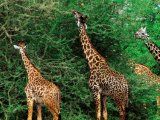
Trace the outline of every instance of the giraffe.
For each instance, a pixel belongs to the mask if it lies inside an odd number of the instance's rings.
[[[130,59],[128,60],[130,61],[128,61],[131,66],[131,67],[133,70],[135,74],[139,75],[143,75],[148,76],[146,77],[152,80],[155,80],[159,78],[159,77],[150,70],[150,68],[149,68],[145,65],[144,65],[137,63],[134,61]]]
[[[46,80],[43,77],[40,72],[31,62],[28,56],[27,55],[25,50],[26,46],[24,42],[25,41],[19,41],[17,45],[14,45],[14,48],[19,50],[27,72],[28,78],[28,82],[25,88],[25,92],[27,97],[28,113],[28,120],[32,120],[33,108],[33,104],[36,103],[37,107],[37,120],[42,120],[42,116],[41,109],[42,105],[46,105],[51,113],[52,113],[53,117],[54,120],[60,120],[60,89],[53,83]]]
[[[145,44],[154,57],[156,61],[160,64],[160,50],[157,46],[151,39],[147,33],[146,31],[146,27],[144,28],[141,27],[134,35],[136,38],[143,40]]]
[[[144,28],[142,27],[133,35],[137,38],[143,40],[145,44],[154,57],[155,59],[158,63],[160,66],[160,50],[157,45],[153,42],[149,36],[146,31],[146,27]],[[158,101],[159,101],[157,104],[160,109],[160,95],[159,97],[156,98],[159,99]]]
[[[142,76],[146,76],[144,78],[145,81],[148,77],[149,81],[146,81],[148,85],[152,85],[153,83],[160,84],[160,77],[153,73],[150,69],[150,68],[147,67],[147,66],[140,64],[139,64],[132,60],[129,60],[129,64],[130,62],[132,67],[133,65],[133,70],[135,74]],[[156,99],[157,104],[157,108],[160,108],[160,96],[157,96]],[[159,109],[157,112],[158,115],[160,115]],[[146,104],[143,105],[146,107]]]
[[[79,37],[80,35],[80,39],[83,49],[84,53],[88,62],[90,70],[90,78],[88,82],[94,97],[96,108],[96,120],[100,120],[102,115],[102,119],[106,120],[108,119],[108,115],[106,107],[106,97],[109,96],[113,99],[118,109],[120,116],[120,120],[125,120],[125,110],[127,105],[128,99],[128,83],[124,76],[116,72],[109,68],[109,66],[106,61],[104,57],[102,57],[92,45],[90,39],[87,34],[86,29],[87,29],[86,20],[87,16],[80,13],[81,12],[73,11],[74,16],[80,32]]]

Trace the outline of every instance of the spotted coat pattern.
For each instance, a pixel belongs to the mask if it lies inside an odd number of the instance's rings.
[[[135,34],[134,36],[139,39],[144,40],[144,42],[146,46],[149,50],[150,52],[154,57],[154,58],[158,63],[160,66],[160,50],[158,46],[153,42],[149,36],[146,31],[146,28],[142,28],[142,26]],[[160,97],[157,97],[158,100],[157,105],[160,106]],[[159,78],[156,80],[158,84],[159,81]],[[160,112],[159,113],[160,115]]]
[[[79,27],[80,34],[80,38],[84,52],[90,68],[90,73],[89,86],[91,89],[95,100],[96,108],[96,120],[100,120],[101,118],[101,113],[104,120],[105,120],[109,119],[107,117],[106,100],[106,96],[110,96],[115,102],[118,108],[120,116],[120,120],[125,120],[125,109],[127,104],[128,98],[128,85],[127,81],[124,77],[124,76],[110,69],[104,57],[101,56],[92,45],[88,36],[86,32],[86,29],[87,27],[85,23],[86,16],[81,14],[81,13],[74,11],[73,13],[75,16],[77,24]],[[101,112],[102,110],[102,114]]]
[[[160,77],[153,73],[150,69],[150,68],[147,67],[147,66],[140,64],[137,63],[133,61],[130,62],[134,69],[133,69],[135,74],[142,76],[144,79],[145,81],[146,79],[147,84],[152,85],[153,83],[160,84]],[[160,108],[160,96],[157,96],[156,98],[157,104],[157,108]],[[158,109],[157,114],[159,114],[160,116],[160,111]],[[144,106],[146,107],[145,103]]]
[[[156,61],[160,64],[160,50],[158,46],[153,42],[149,36],[146,31],[146,28],[140,28],[135,34],[134,36],[139,39],[144,40],[144,42],[147,47],[151,53],[154,57]]]
[[[42,105],[46,105],[51,113],[52,113],[54,120],[59,120],[60,112],[60,90],[55,84],[44,79],[40,72],[30,61],[25,51],[25,45],[23,41],[20,41],[18,44],[19,49],[28,75],[28,82],[25,88],[25,92],[27,97],[28,111],[28,120],[32,120],[33,108],[33,104],[36,103],[37,107],[37,120],[42,120],[41,107]]]

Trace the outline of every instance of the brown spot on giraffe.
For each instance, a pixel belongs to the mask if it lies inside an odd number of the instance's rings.
[[[137,38],[143,40],[145,44],[151,53],[154,57],[156,61],[160,64],[160,50],[157,46],[151,39],[147,33],[146,30],[146,28],[141,28],[133,35]]]
[[[101,56],[92,45],[88,36],[86,32],[87,25],[86,24],[86,16],[76,11],[73,12],[73,13],[75,17],[77,24],[79,28],[80,34],[80,38],[83,48],[84,52],[90,68],[90,78],[88,82],[93,94],[96,106],[96,120],[100,120],[102,115],[102,119],[106,120],[108,119],[107,115],[106,102],[106,97],[108,96],[112,97],[115,102],[117,107],[119,111],[120,116],[120,120],[125,120],[125,110],[128,100],[128,85],[127,81],[124,77],[124,76],[110,69],[104,57]],[[83,47],[86,45],[88,47]]]
[[[147,66],[140,64],[139,64],[132,60],[129,60],[129,62],[131,65],[132,67],[133,65],[133,70],[135,74],[142,76],[145,81],[146,81],[148,85],[152,85],[153,83],[160,84],[160,77],[153,73],[150,69],[150,68],[147,67]],[[156,98],[157,104],[157,108],[160,108],[160,96],[157,96]],[[158,110],[157,109],[157,114],[159,114],[160,116],[160,111]],[[160,92],[159,89],[158,92]]]
[[[160,66],[160,50],[158,46],[153,42],[149,36],[146,31],[146,28],[142,28],[142,26],[135,34],[134,36],[139,39],[143,40],[145,44],[149,50],[150,52],[154,57],[154,58],[158,63]],[[159,101],[158,103],[156,104],[160,106],[159,102],[160,103]],[[160,97],[157,97],[159,100],[160,102]],[[159,113],[160,115],[160,112]]]
[[[41,106],[44,105],[46,105],[51,113],[52,113],[54,120],[60,120],[60,90],[55,84],[44,79],[39,70],[30,62],[29,58],[26,53],[25,51],[25,47],[26,47],[24,42],[22,41],[21,40],[18,44],[13,46],[20,51],[22,58],[22,59],[24,62],[25,67],[27,71],[28,77],[28,82],[25,88],[25,92],[27,97],[28,113],[28,120],[32,120],[33,108],[33,104],[36,103],[37,103],[37,120],[42,120]]]

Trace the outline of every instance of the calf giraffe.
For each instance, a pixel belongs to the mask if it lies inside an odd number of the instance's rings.
[[[53,83],[48,81],[43,78],[40,72],[30,61],[28,56],[27,55],[25,50],[26,46],[24,42],[22,41],[21,41],[17,44],[19,45],[14,45],[15,50],[16,49],[19,49],[23,61],[28,75],[28,82],[25,88],[25,92],[27,97],[28,113],[28,120],[32,120],[33,108],[34,101],[36,104],[37,102],[37,120],[42,120],[41,107],[41,105],[45,104],[48,108],[51,113],[52,113],[54,120],[60,120],[60,91],[58,87],[54,84]]]
[[[106,98],[107,96],[111,96],[115,102],[118,108],[120,116],[120,120],[125,120],[125,110],[128,100],[128,85],[127,81],[124,77],[124,76],[110,69],[104,57],[101,56],[92,45],[86,31],[87,26],[86,23],[86,16],[76,11],[73,12],[73,13],[75,17],[77,24],[79,28],[80,34],[80,40],[82,44],[84,52],[90,68],[90,73],[89,86],[91,89],[92,90],[95,101],[96,107],[96,120],[100,120],[101,118],[101,113],[104,120],[107,120],[108,118],[106,106]],[[102,108],[102,114],[101,111],[101,106]]]
[[[136,63],[135,61],[129,60],[129,61],[134,68],[133,69],[135,74],[143,76],[142,75],[144,76],[145,74],[145,77],[149,78],[149,81],[146,82],[150,85],[154,84],[152,83],[160,84],[160,77],[153,73],[147,66],[140,64]],[[156,99],[157,104],[157,108],[160,108],[160,96],[157,96]],[[160,114],[160,112],[158,109],[157,114]]]

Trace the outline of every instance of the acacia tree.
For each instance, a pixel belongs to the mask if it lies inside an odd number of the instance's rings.
[[[61,0],[56,0],[36,1],[32,0],[24,1],[1,0],[0,3],[0,51],[0,104],[0,119],[7,120],[21,120],[27,118],[27,112],[26,99],[24,89],[27,81],[26,72],[19,54],[13,49],[13,44],[22,39],[26,41],[27,45],[27,52],[35,66],[39,68],[45,78],[56,83],[61,88],[62,94],[62,105],[61,107],[62,119],[67,120],[91,120],[95,119],[95,109],[93,100],[88,86],[89,72],[88,66],[83,53],[79,39],[77,27],[71,11],[75,9],[87,15],[88,19],[87,23],[88,27],[87,31],[95,48],[105,57],[111,68],[115,69],[126,76],[129,82],[130,90],[129,96],[128,113],[129,119],[134,119],[139,120],[146,119],[155,120],[159,118],[156,115],[156,109],[155,98],[158,94],[155,90],[155,86],[147,86],[142,80],[142,78],[135,75],[127,64],[128,58],[132,59],[141,64],[145,64],[158,74],[159,67],[145,46],[142,41],[136,40],[133,36],[134,32],[142,26],[147,26],[148,33],[158,45],[159,44],[159,12],[158,1],[148,0],[130,0],[126,1],[122,0],[105,0],[101,1],[97,0],[88,1],[84,0],[75,1]],[[107,107],[109,115],[109,119],[118,119],[118,112],[112,100],[110,98],[107,103]],[[47,109],[43,109],[43,118],[49,120],[51,117]],[[147,110],[142,107],[143,103],[147,103]]]

